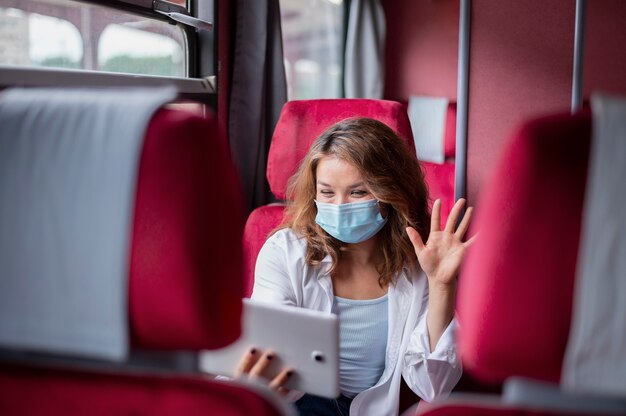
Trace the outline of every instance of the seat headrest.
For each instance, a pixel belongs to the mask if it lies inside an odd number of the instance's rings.
[[[411,123],[418,157],[421,161],[437,164],[442,164],[446,161],[450,161],[455,158],[456,140],[456,102],[452,101],[445,97],[413,95],[405,102]]]
[[[176,96],[174,88],[140,89],[14,89],[3,91],[0,112],[2,117],[0,194],[9,198],[3,199],[0,266],[2,302],[1,341],[4,348],[124,361],[129,347],[164,350],[194,350],[222,347],[234,341],[240,334],[241,299],[243,295],[243,261],[241,243],[244,219],[240,189],[225,139],[221,137],[214,117],[204,118],[189,112],[160,108]]]
[[[193,350],[219,348],[233,342],[240,334],[241,299],[243,295],[243,262],[241,244],[244,220],[240,190],[225,141],[218,134],[217,123],[213,117],[205,119],[187,112],[163,109],[156,113],[147,129],[139,166],[132,239],[129,292],[131,343],[133,347],[166,350]]]
[[[386,124],[402,137],[410,147],[414,150],[413,138],[410,124],[405,106],[397,102],[384,100],[362,99],[320,99],[316,100],[307,100],[289,101],[284,105],[274,132],[268,157],[267,176],[271,190],[278,199],[285,199],[288,179],[294,174],[315,139],[330,126],[344,119],[354,117],[369,117],[380,121]]]
[[[460,279],[458,309],[460,322],[459,347],[464,366],[469,372],[485,381],[500,382],[511,376],[521,376],[554,382],[559,380],[562,362],[569,334],[574,283],[591,132],[590,114],[572,116],[563,114],[546,117],[525,124],[512,138],[506,147],[477,206],[476,228],[480,234],[465,262]]]

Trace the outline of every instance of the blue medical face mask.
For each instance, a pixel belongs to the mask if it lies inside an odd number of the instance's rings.
[[[315,201],[317,209],[316,223],[322,227],[325,231],[335,238],[345,243],[358,243],[367,240],[376,234],[386,224],[387,219],[382,217],[377,200],[372,199],[362,202],[348,203],[339,205]]]

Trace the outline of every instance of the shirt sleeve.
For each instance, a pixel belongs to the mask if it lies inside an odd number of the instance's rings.
[[[288,241],[276,234],[267,240],[261,249],[257,258],[253,291],[251,299],[279,304],[296,306],[297,304],[292,282],[289,275],[289,265],[288,251],[286,245]]]
[[[405,354],[403,358],[403,376],[409,387],[425,401],[430,402],[440,397],[444,397],[448,395],[461,377],[462,367],[456,351],[455,336],[457,325],[456,317],[451,321],[440,338],[434,350],[430,352],[430,344],[426,321],[427,310],[419,317],[418,324],[412,334]]]
[[[286,245],[288,241],[283,240],[276,234],[269,238],[261,249],[258,256],[255,271],[255,279],[251,299],[279,304],[297,306],[296,297],[293,288],[293,284],[290,277],[290,265],[288,251]],[[297,390],[290,390],[283,398],[288,402],[293,403],[303,396],[305,393]]]

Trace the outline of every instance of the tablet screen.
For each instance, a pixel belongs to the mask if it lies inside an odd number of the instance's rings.
[[[339,323],[336,315],[329,313],[291,306],[279,305],[243,299],[243,322],[242,335],[238,341],[222,349],[201,352],[200,369],[211,374],[218,374],[232,377],[243,354],[253,347],[265,351],[270,349],[276,353],[277,358],[270,366],[267,372],[268,378],[272,378],[285,366],[293,367],[295,372],[286,383],[285,387],[325,397],[334,398],[339,395]]]

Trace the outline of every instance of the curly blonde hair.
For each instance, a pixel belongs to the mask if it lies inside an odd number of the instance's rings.
[[[405,230],[410,225],[419,232],[423,240],[427,241],[430,225],[430,215],[428,209],[428,192],[422,169],[414,154],[393,130],[383,123],[369,118],[350,118],[335,124],[322,133],[314,142],[296,173],[290,178],[287,193],[289,203],[284,221],[277,229],[290,228],[307,241],[306,263],[316,267],[328,253],[333,263],[330,272],[334,272],[346,244],[329,235],[315,221],[317,210],[314,202],[316,197],[316,172],[319,161],[325,157],[331,156],[344,160],[357,168],[370,192],[381,204],[387,214],[387,224],[378,232],[383,261],[378,270],[380,274],[379,282],[382,287],[394,281],[405,266],[414,266],[416,262],[414,249]]]

